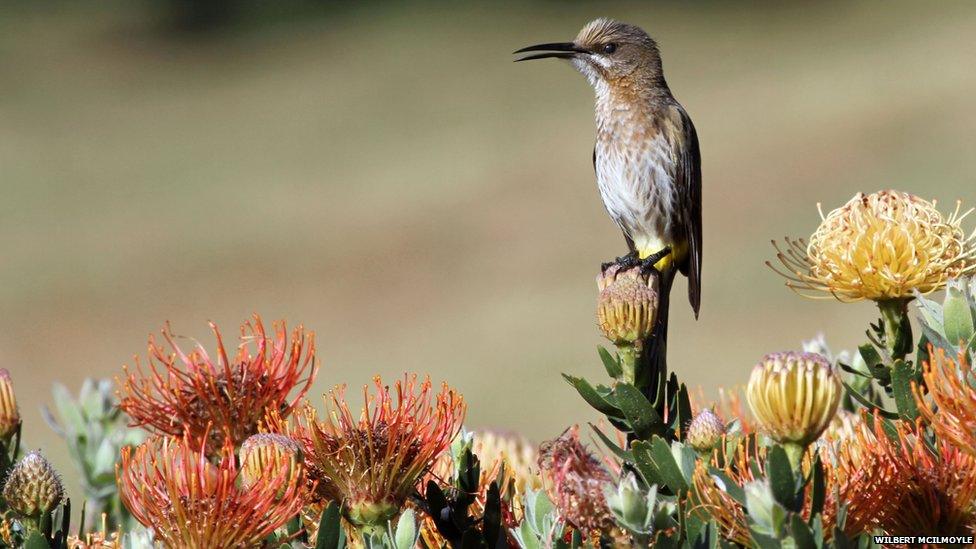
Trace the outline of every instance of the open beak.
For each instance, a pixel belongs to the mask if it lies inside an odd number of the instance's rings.
[[[550,58],[571,59],[582,53],[586,53],[586,51],[577,47],[573,42],[566,42],[564,43],[554,43],[540,44],[526,47],[513,52],[515,54],[537,51],[544,52],[523,57],[515,60],[516,62],[537,59]]]

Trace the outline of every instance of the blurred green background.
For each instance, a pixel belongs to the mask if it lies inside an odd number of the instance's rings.
[[[769,239],[809,234],[818,222],[816,202],[833,209],[858,191],[894,187],[939,200],[949,209],[958,197],[976,204],[973,163],[976,149],[976,3],[755,3],[508,3],[156,2],[122,2],[5,2],[0,15],[0,363],[11,371],[25,420],[27,446],[43,448],[68,473],[61,447],[40,420],[55,378],[75,389],[85,376],[113,376],[145,348],[146,335],[172,320],[175,331],[213,344],[205,322],[212,318],[230,335],[251,312],[304,324],[317,333],[322,369],[314,394],[342,382],[357,388],[376,374],[424,371],[461,389],[469,403],[468,426],[518,430],[539,441],[595,417],[558,375],[564,371],[601,379],[594,314],[595,276],[600,262],[624,252],[623,240],[603,212],[591,173],[592,93],[583,79],[560,61],[513,64],[510,52],[523,45],[569,39],[591,18],[608,15],[639,24],[660,40],[669,84],[697,124],[703,150],[705,247],[702,317],[694,322],[680,281],[672,315],[671,365],[690,385],[714,396],[717,387],[740,384],[763,352],[790,349],[822,330],[836,349],[860,342],[873,307],[801,300],[762,264],[774,255]]]

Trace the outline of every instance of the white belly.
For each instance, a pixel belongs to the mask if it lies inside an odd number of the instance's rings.
[[[655,252],[674,242],[673,233],[677,220],[673,218],[677,203],[677,191],[674,181],[675,168],[671,146],[659,132],[653,139],[621,139],[619,135],[597,138],[595,162],[598,188],[607,211],[612,219],[633,242],[639,251]]]

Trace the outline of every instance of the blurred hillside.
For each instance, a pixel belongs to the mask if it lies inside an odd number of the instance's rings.
[[[266,4],[195,26],[162,2],[33,2],[0,6],[0,365],[11,370],[26,421],[29,446],[43,446],[66,467],[38,414],[55,378],[75,388],[85,376],[113,376],[145,348],[146,335],[170,319],[176,331],[212,344],[205,322],[212,318],[230,335],[251,312],[304,324],[317,332],[322,363],[316,394],[340,382],[359,387],[375,373],[427,372],[462,389],[470,405],[468,425],[519,430],[539,440],[593,417],[558,372],[602,378],[594,316],[595,275],[600,262],[624,252],[623,240],[602,211],[591,169],[592,93],[582,78],[559,61],[513,64],[510,52],[526,44],[571,39],[582,24],[597,16],[614,16],[643,26],[661,42],[668,81],[698,126],[704,158],[705,278],[701,321],[694,321],[683,297],[674,299],[670,363],[689,384],[707,391],[741,383],[763,352],[797,347],[800,340],[823,330],[834,347],[854,347],[874,312],[871,306],[801,300],[762,264],[773,255],[769,239],[810,233],[818,221],[816,202],[833,209],[858,191],[894,187],[937,199],[948,209],[958,197],[976,205],[973,158],[976,147],[976,5],[969,3],[756,4],[753,10],[719,3],[684,4],[488,3]]]

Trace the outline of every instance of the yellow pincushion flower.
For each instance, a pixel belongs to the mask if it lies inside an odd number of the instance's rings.
[[[658,277],[642,274],[638,267],[623,271],[617,266],[612,266],[599,276],[597,281],[600,291],[597,310],[598,324],[604,336],[616,345],[637,345],[652,334],[659,304],[658,295]]]
[[[959,206],[947,217],[937,210],[935,204],[908,193],[886,190],[866,195],[858,192],[848,203],[824,216],[821,211],[822,222],[807,244],[803,239],[787,239],[785,251],[777,246],[778,258],[787,271],[776,271],[788,279],[787,286],[799,291],[823,292],[843,301],[873,300],[884,301],[910,298],[915,290],[925,294],[941,289],[949,279],[976,272],[976,232],[967,236],[961,227],[961,221],[971,210],[960,214]]]
[[[814,353],[785,352],[768,354],[754,369],[750,378],[746,394],[748,403],[762,430],[777,442],[805,447],[818,438],[834,418],[843,392],[840,380],[828,361],[821,355]]]

